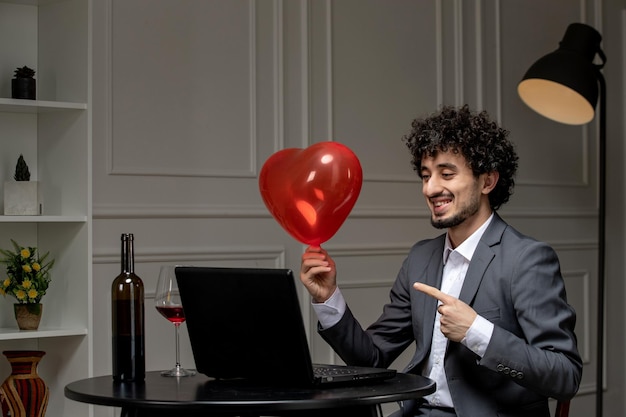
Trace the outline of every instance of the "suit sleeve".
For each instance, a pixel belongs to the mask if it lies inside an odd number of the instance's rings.
[[[517,326],[503,326],[496,319],[493,335],[483,358],[478,361],[480,365],[511,378],[518,384],[541,394],[558,399],[569,399],[575,395],[579,387],[582,371],[582,362],[577,349],[574,331],[576,316],[574,310],[567,302],[564,283],[560,271],[559,261],[553,249],[544,243],[534,241],[517,253],[517,258],[511,260],[511,253],[507,253],[511,265],[502,269],[511,275],[508,286],[504,286],[512,303],[514,320],[502,320],[507,323],[515,322]]]
[[[319,334],[348,365],[387,367],[415,340],[412,332],[411,301],[407,270],[409,261],[407,257],[390,292],[390,302],[386,304],[379,319],[366,330],[363,329],[348,307],[340,321],[333,327],[326,329],[318,328]]]

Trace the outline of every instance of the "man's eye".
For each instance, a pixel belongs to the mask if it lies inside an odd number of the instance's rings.
[[[450,178],[455,174],[453,173],[442,173],[442,177],[445,178]]]
[[[421,181],[427,181],[430,177],[429,175],[423,174],[422,174],[420,178],[423,180]]]

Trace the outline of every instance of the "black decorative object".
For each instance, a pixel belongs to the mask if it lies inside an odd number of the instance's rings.
[[[12,98],[19,99],[25,99],[36,100],[36,81],[34,77],[36,71],[26,66],[22,67],[18,67],[14,72],[14,77],[12,80]]]
[[[17,162],[15,171],[14,176],[15,181],[30,181],[30,172],[27,164],[22,154],[20,155]]]

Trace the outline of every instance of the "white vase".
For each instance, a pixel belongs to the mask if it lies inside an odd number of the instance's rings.
[[[5,181],[4,186],[4,215],[41,215],[43,206],[41,192],[38,181]]]

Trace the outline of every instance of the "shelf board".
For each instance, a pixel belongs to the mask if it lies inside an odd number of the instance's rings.
[[[39,6],[47,4],[57,0],[0,0],[0,3],[8,3],[21,5],[32,6]]]
[[[87,222],[87,216],[83,216],[79,215],[71,216],[37,215],[29,216],[5,215],[0,215],[0,223],[69,223],[82,223]]]
[[[23,5],[38,5],[38,0],[1,0],[0,3],[5,3]]]
[[[25,339],[48,338],[72,336],[83,336],[88,334],[88,330],[85,328],[41,328],[38,330],[19,330],[15,328],[0,328],[0,340],[21,340]]]
[[[87,105],[84,103],[62,102],[53,101],[31,100],[18,99],[0,98],[0,112],[34,113],[32,114],[40,113],[45,113],[54,111],[83,110],[87,109]]]

